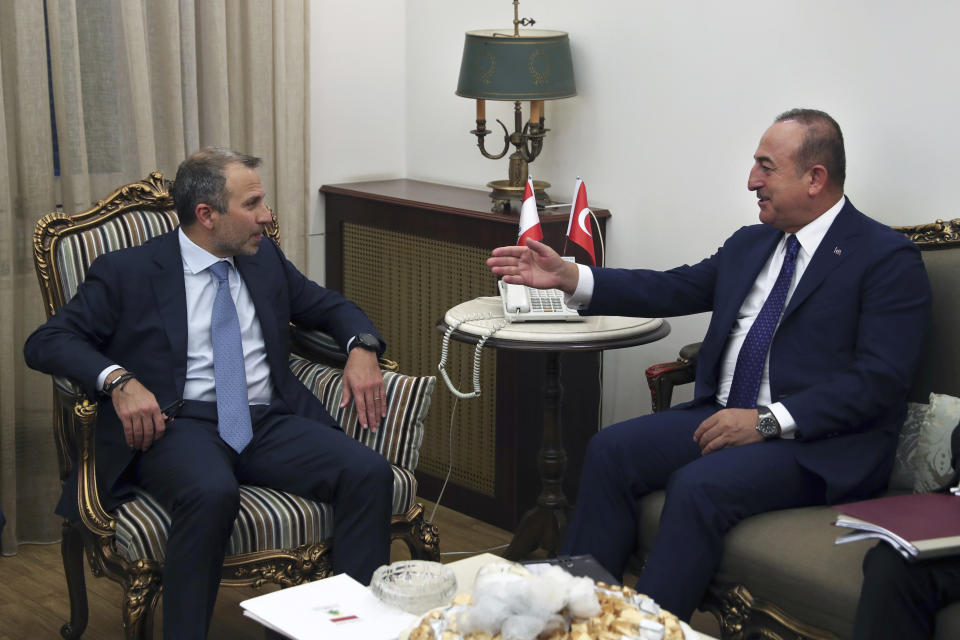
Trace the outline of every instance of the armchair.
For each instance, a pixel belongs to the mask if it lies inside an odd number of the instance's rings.
[[[97,419],[97,404],[68,379],[54,378],[54,428],[61,478],[65,480],[75,466],[79,468],[78,501],[80,520],[63,522],[61,550],[71,606],[71,619],[60,631],[64,638],[79,638],[86,627],[88,614],[83,564],[84,550],[92,573],[122,584],[122,626],[126,638],[152,638],[153,613],[161,590],[164,546],[170,518],[150,496],[143,492],[111,513],[102,507],[96,481],[94,437]],[[424,520],[422,505],[416,502],[417,485],[414,475],[435,378],[407,376],[397,372],[397,364],[381,358],[387,397],[387,417],[376,435],[360,427],[353,404],[340,410],[342,370],[346,357],[329,335],[292,328],[294,350],[289,367],[325,405],[347,434],[381,453],[393,463],[394,487],[391,539],[403,541],[413,558],[439,560],[437,528]],[[106,252],[140,244],[179,225],[167,181],[156,171],[142,181],[124,186],[85,212],[70,215],[57,212],[46,215],[36,225],[33,245],[35,266],[48,318],[73,296],[94,258]],[[240,509],[228,546],[222,584],[259,586],[270,582],[285,587],[328,576],[331,572],[332,506],[264,487],[243,486]],[[266,234],[278,241],[277,215]]]
[[[865,541],[838,546],[833,543],[839,532],[832,526],[837,512],[828,507],[819,506],[764,513],[746,519],[729,531],[724,541],[724,554],[701,608],[710,612],[718,619],[724,639],[762,638],[768,640],[803,638],[829,640],[850,637],[862,580],[861,566],[864,554],[875,542]],[[960,320],[960,307],[956,294],[960,269],[960,219],[897,228],[920,247],[933,292],[933,319],[909,400],[924,403],[931,393],[960,396],[960,341],[956,329]],[[678,361],[651,366],[646,372],[655,412],[669,409],[673,386],[693,381],[699,342],[682,348]],[[662,491],[645,496],[640,503],[639,553],[642,557],[655,536],[664,496]],[[960,638],[960,603],[954,603],[937,615],[935,639]],[[898,459],[907,457],[898,450]]]

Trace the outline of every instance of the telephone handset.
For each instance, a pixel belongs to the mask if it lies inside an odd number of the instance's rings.
[[[582,321],[583,317],[575,310],[566,306],[564,293],[557,289],[537,289],[523,285],[510,284],[499,280],[498,285],[501,295],[505,317],[514,322],[531,321]]]
[[[443,320],[449,326],[443,337],[441,349],[441,357],[438,367],[441,377],[454,395],[459,398],[471,398],[480,396],[479,371],[482,349],[485,342],[504,327],[513,322],[530,321],[583,321],[584,318],[564,304],[564,293],[558,289],[546,290],[535,289],[522,285],[514,285],[498,280],[502,313],[495,306],[488,312],[465,317],[456,317],[449,311]],[[472,376],[473,392],[461,392],[455,388],[446,371],[446,364],[448,357],[450,336],[462,323],[480,321],[493,321],[481,331],[471,331],[479,336],[474,354]],[[495,304],[496,298],[487,299]]]

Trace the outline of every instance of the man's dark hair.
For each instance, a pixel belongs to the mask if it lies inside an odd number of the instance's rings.
[[[829,180],[842,189],[845,181],[845,153],[842,133],[838,124],[833,118],[823,111],[797,108],[784,112],[776,118],[775,123],[790,120],[796,121],[807,127],[803,140],[793,157],[798,177],[817,164],[821,164],[826,168]]]
[[[190,156],[180,164],[171,191],[181,226],[189,226],[196,221],[195,213],[197,205],[203,203],[222,213],[227,213],[230,195],[226,186],[225,170],[229,164],[238,163],[252,169],[259,166],[261,158],[222,148],[211,147],[202,149]]]

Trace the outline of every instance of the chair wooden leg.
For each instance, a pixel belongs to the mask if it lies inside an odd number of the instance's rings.
[[[63,625],[60,631],[62,637],[67,640],[75,640],[81,637],[88,624],[88,605],[85,586],[83,550],[83,542],[80,528],[83,524],[64,520],[62,530],[61,553],[70,602],[70,621]]]
[[[435,524],[426,522],[423,516],[423,505],[417,504],[403,520],[394,521],[391,534],[391,539],[398,539],[404,542],[408,548],[413,559],[436,561],[440,561],[439,542],[439,532]]]
[[[133,566],[123,582],[122,618],[125,638],[129,640],[151,640],[153,633],[154,611],[160,595],[161,577],[160,572],[152,568],[144,566],[142,562]]]

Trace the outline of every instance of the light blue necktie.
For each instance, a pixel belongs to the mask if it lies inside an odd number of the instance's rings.
[[[239,321],[236,308],[230,292],[228,277],[230,263],[220,260],[208,268],[216,278],[217,291],[213,306],[211,326],[219,432],[224,441],[240,454],[252,438],[252,427],[249,408],[248,392]]]
[[[780,272],[776,281],[740,348],[726,408],[755,408],[762,374],[774,332],[775,332],[793,276],[800,244],[795,235],[791,235],[787,242],[786,254]]]

